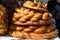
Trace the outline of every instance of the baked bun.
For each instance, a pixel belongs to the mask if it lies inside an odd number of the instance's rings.
[[[26,1],[23,5],[22,7],[18,8],[15,9],[15,13],[13,15],[12,21],[12,25],[15,25],[11,27],[10,28],[9,32],[10,31],[9,33],[11,34],[8,34],[14,37],[21,38],[27,38],[31,39],[31,38],[35,39],[44,38],[42,40],[46,38],[48,39],[49,38],[53,38],[58,36],[58,31],[57,33],[56,29],[54,25],[54,21],[52,17],[53,17],[52,14],[47,11],[47,9],[43,4],[30,1]],[[17,34],[17,35],[16,36],[16,34]]]
[[[19,10],[19,9],[16,10],[18,13],[14,13],[13,18],[12,18],[14,24],[17,24],[17,25],[48,25],[49,22],[46,21],[49,20],[52,18],[52,15],[51,14],[49,14],[49,12],[44,12],[44,13],[36,12],[36,11],[30,9],[27,9],[27,8],[21,7],[20,12],[18,12],[17,10]],[[23,10],[23,12],[22,11]],[[41,22],[43,22],[41,23]],[[25,12],[26,11],[26,12]],[[28,12],[27,11],[28,11]],[[43,20],[43,21],[42,21]]]
[[[40,12],[47,11],[45,6],[43,4],[30,1],[28,1],[24,3],[23,6],[27,8],[34,9],[40,11]]]
[[[0,35],[5,35],[7,31],[7,28],[3,29],[5,28],[1,29],[0,27]]]
[[[49,25],[51,26],[35,26],[37,25],[33,26],[28,26],[30,25],[26,26],[27,25],[23,26],[19,26],[15,25],[9,30],[9,35],[14,36],[12,37],[23,38],[37,38],[35,39],[40,38],[50,38],[57,37],[58,33],[54,27],[55,26]],[[12,28],[15,27],[15,29]],[[11,30],[12,29],[14,30]],[[17,35],[16,36],[16,34],[17,34]]]
[[[24,38],[24,34],[23,36],[22,32],[18,31],[10,31],[9,34],[10,35],[17,38]]]
[[[7,13],[6,15],[7,12],[5,7],[1,4],[0,5],[0,35],[5,35],[7,31],[7,22],[8,24]]]
[[[46,26],[42,26],[40,27],[36,29],[35,29],[34,33],[42,34],[46,33],[46,29],[47,31]]]

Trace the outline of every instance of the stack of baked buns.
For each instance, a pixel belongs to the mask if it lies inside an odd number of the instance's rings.
[[[12,37],[23,38],[52,38],[57,37],[58,33],[54,25],[54,21],[52,17],[52,14],[47,11],[47,9],[43,4],[30,1],[26,1],[23,5],[22,7],[16,9],[16,11],[13,15],[12,22],[12,24],[9,30],[9,35],[14,36]]]
[[[1,3],[0,6],[0,35],[5,35],[7,31],[7,20],[8,22],[7,18],[6,9]]]

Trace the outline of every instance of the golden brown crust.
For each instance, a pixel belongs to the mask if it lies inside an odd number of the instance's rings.
[[[40,32],[44,31],[50,33],[48,32],[52,32],[55,31],[55,27],[53,25],[45,26],[40,26],[34,25],[36,26],[29,26],[31,25],[25,26],[27,25],[24,26],[20,25],[22,26],[13,25],[15,26],[11,26],[10,29],[11,30],[23,31],[25,31],[29,32],[38,30],[38,32]]]
[[[52,35],[52,37],[57,37],[58,35],[58,31],[56,30],[48,34]]]
[[[36,26],[38,25],[32,26],[28,26],[30,25],[26,26],[27,25],[24,26],[20,25],[22,26],[13,25],[15,26],[12,25],[10,28],[10,30],[22,31],[30,33],[31,32],[42,34],[47,33],[45,32],[49,33],[55,31],[55,27],[53,25],[45,26]]]
[[[0,5],[0,35],[5,35],[7,31],[7,20],[8,22],[7,17],[6,11],[7,12],[5,7],[1,4]]]
[[[47,11],[45,6],[43,4],[37,3],[30,1],[26,1],[23,5],[24,7],[37,10],[42,12],[43,11]]]
[[[0,35],[5,35],[7,31],[7,29],[0,29]]]
[[[7,29],[6,24],[2,23],[0,23],[0,29]]]
[[[48,12],[45,12],[42,17],[42,20],[48,21],[50,18],[50,16]]]
[[[15,37],[22,38],[32,38],[36,39],[41,38],[50,38],[57,37],[58,34],[54,26],[54,21],[52,19],[52,14],[47,11],[46,7],[42,4],[37,3],[29,1],[25,2],[23,5],[23,7],[19,8],[17,8],[15,13],[13,15],[12,21],[14,22],[12,22],[14,26],[12,28],[11,26],[10,32],[11,34],[10,35]],[[12,31],[12,32],[11,33],[11,31]],[[16,36],[16,34],[17,34],[17,35]]]
[[[17,26],[16,29],[17,30],[21,31],[25,28],[23,27]]]
[[[27,25],[23,26],[11,25],[10,30],[14,30],[21,31],[30,32],[38,28],[40,26],[25,26]]]
[[[58,35],[57,31],[53,31],[55,32],[46,33],[42,34],[30,33],[31,37],[34,38],[53,38],[58,36]]]
[[[26,32],[22,32],[22,33],[24,36],[24,38],[31,38],[31,36],[29,35],[30,34]]]
[[[22,31],[26,32],[30,32],[34,31],[34,30],[30,28],[26,28]]]
[[[23,21],[19,22],[21,21],[18,21],[14,22],[14,24],[19,25],[48,25],[52,23],[53,22],[49,21],[39,20],[39,22],[38,22],[26,21],[28,22],[21,20]],[[24,22],[26,23],[21,23],[22,22]],[[36,21],[38,20],[33,20]]]
[[[43,38],[40,34],[32,33],[30,33],[31,38],[38,39],[39,38]]]
[[[49,24],[49,21],[40,20],[39,23],[41,25],[45,25]]]
[[[40,26],[29,26],[30,29],[34,29],[33,30],[38,28]]]
[[[34,33],[42,34],[46,33],[47,28],[45,27],[47,26],[42,26],[34,30]]]
[[[13,18],[12,19],[14,24],[19,25],[48,25],[49,22],[45,22],[47,21],[51,19],[52,19],[52,15],[48,12],[44,12],[44,13],[39,12],[29,9],[22,7],[20,9],[16,9],[16,12],[18,13],[14,13]],[[41,21],[43,23],[40,23],[40,19],[41,20],[43,20],[45,21]],[[19,10],[21,11],[18,11]]]
[[[55,26],[54,28],[51,24],[48,28],[47,26],[47,32],[51,32],[55,31]]]
[[[14,13],[13,18],[12,17],[13,21],[15,24],[23,24],[24,23],[24,24],[28,24],[29,23],[30,24],[30,22],[31,22],[32,25],[32,22],[36,22],[36,21],[39,21],[39,19],[41,19],[42,18],[42,13],[39,13],[39,12],[34,12],[33,10],[27,9],[22,7],[21,9],[18,9],[16,10],[18,12],[17,10],[20,10],[20,12],[19,13]],[[27,13],[26,11],[28,11]],[[23,9],[23,12],[22,12]],[[31,21],[29,22],[29,21]],[[27,23],[26,23],[27,22]]]
[[[6,9],[1,3],[0,5],[0,23],[4,23],[6,13]]]
[[[48,33],[41,34],[35,33],[27,33],[23,31],[22,32],[18,31],[10,31],[9,34],[10,35],[14,37],[21,38],[32,38],[36,39],[41,38],[53,38],[58,36],[58,34],[56,30],[55,31]],[[16,34],[17,34],[17,35],[16,36]]]
[[[45,38],[53,38],[58,36],[58,33],[55,29],[55,31],[48,33],[46,33],[42,35],[44,39]]]
[[[17,38],[24,38],[24,34],[23,36],[22,32],[18,31],[10,31],[9,34],[10,35]]]

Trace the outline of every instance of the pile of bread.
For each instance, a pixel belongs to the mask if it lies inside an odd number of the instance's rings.
[[[52,14],[48,12],[47,8],[43,5],[43,4],[30,1],[26,1],[23,5],[22,7],[14,9],[16,10],[14,14],[13,15],[11,23],[12,21],[12,23],[10,27],[8,27],[8,17],[7,19],[8,16],[6,10],[6,8],[0,4],[0,35],[5,35],[7,33],[11,36],[19,38],[37,38],[35,39],[40,38],[53,38],[58,36],[58,33],[55,27],[53,17],[52,19]],[[7,31],[8,30],[10,31]]]
[[[0,4],[0,35],[5,35],[7,31],[7,25],[8,21],[7,23],[8,19],[7,21],[6,9],[3,5]]]
[[[9,30],[9,35],[14,37],[21,38],[52,38],[57,37],[58,33],[54,25],[54,21],[52,17],[52,14],[48,12],[46,7],[42,4],[30,1],[28,1],[24,3],[22,7],[16,9],[16,11],[13,15],[12,22],[12,24]]]

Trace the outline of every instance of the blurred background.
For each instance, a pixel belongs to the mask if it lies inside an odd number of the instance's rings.
[[[34,0],[34,2],[39,2],[45,4],[49,1],[47,0]]]

